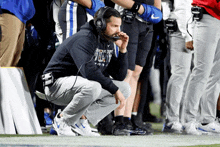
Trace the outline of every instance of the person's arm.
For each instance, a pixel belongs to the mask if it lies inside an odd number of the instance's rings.
[[[90,37],[79,37],[77,41],[75,41],[73,45],[71,45],[75,47],[68,50],[70,50],[71,57],[73,58],[74,62],[79,70],[80,73],[82,77],[86,78],[89,80],[91,80],[99,82],[102,86],[102,88],[107,90],[108,91],[113,94],[115,94],[118,89],[118,87],[114,84],[110,78],[105,76],[102,72],[100,68],[95,64],[94,58],[94,54],[97,47],[97,41]]]
[[[79,4],[84,6],[90,9],[92,8],[92,0],[73,0]]]
[[[129,39],[129,37],[126,33],[122,32],[119,32],[118,35],[120,38],[119,40],[115,41],[115,43],[119,48],[119,56],[117,58],[114,56],[112,57],[110,62],[106,70],[108,74],[110,74],[114,79],[122,81],[123,80],[124,80],[127,74],[128,65],[127,48],[128,43]]]
[[[131,9],[135,2],[132,0],[112,0],[113,3],[114,1],[114,3],[119,5],[120,6],[121,6],[126,9]],[[143,14],[144,12],[144,7],[141,5],[138,11],[139,14]]]
[[[188,31],[186,34],[185,44],[187,49],[193,50],[194,49],[193,44],[193,33],[194,25],[191,11],[192,5],[191,6],[192,0],[186,0],[186,23],[188,27],[186,28]]]
[[[116,80],[123,81],[125,78],[127,74],[128,66],[128,57],[127,53],[122,53],[120,51],[118,57],[112,56],[111,60],[108,66],[105,71],[109,76],[110,74],[112,78]]]
[[[103,7],[106,5],[102,2],[104,1],[98,0],[73,0],[78,3],[79,3],[79,4],[84,6],[87,7],[86,10],[90,15],[94,16],[94,15],[97,11],[99,9],[102,7]]]
[[[193,49],[193,45],[192,36],[190,36],[189,32],[191,32],[192,28],[191,21],[192,23],[191,10],[191,6],[192,0],[184,0],[178,1],[180,0],[175,0],[174,5],[174,9],[175,7],[174,13],[177,18],[177,22],[178,26],[179,29],[182,34],[183,38],[185,38],[185,44],[186,48],[191,50]]]
[[[124,95],[122,94],[120,90],[117,90],[115,94],[114,95],[116,102],[117,105],[119,100],[120,102],[120,106],[119,104],[118,109],[122,109],[125,105],[126,102],[125,99]]]
[[[135,2],[132,0],[112,0],[112,1],[120,6],[121,6],[126,9],[128,9],[133,12],[137,12],[142,19],[149,22],[153,23],[157,23],[161,21],[162,17],[161,6],[161,0],[155,0],[154,6],[149,5],[142,3]]]
[[[131,9],[135,2],[132,0],[112,0],[113,3],[114,1],[114,3],[119,5],[120,6],[121,6],[126,9]],[[159,9],[161,10],[161,0],[155,0],[154,2],[154,6]],[[143,5],[141,5],[138,11],[139,14],[143,14],[144,13],[144,9]]]
[[[162,6],[161,0],[154,0],[154,6],[159,9],[161,10],[161,6]]]

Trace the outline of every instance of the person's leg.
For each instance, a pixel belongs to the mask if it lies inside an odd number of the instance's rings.
[[[141,59],[141,55],[140,54],[147,54],[146,57],[144,64],[146,61],[146,65],[143,65],[143,68],[141,72],[140,77],[144,77],[141,79],[143,80],[147,79],[148,82],[148,70],[146,73],[145,70],[146,68],[152,65],[151,58],[152,60],[152,57],[155,53],[153,47],[154,49],[154,44],[152,47],[153,33],[154,32],[148,32],[148,34],[146,34],[140,35],[140,41],[141,45],[139,46],[144,46],[144,50],[146,50],[146,52],[145,53],[143,52],[139,52],[138,58],[140,57]],[[134,101],[133,108],[132,112],[138,112],[139,110],[139,105],[140,101],[144,100],[144,98],[141,100],[142,97],[140,96],[142,95],[141,92],[140,87],[141,89],[141,83],[143,82],[139,82],[138,86],[137,84],[137,89]],[[149,31],[153,30],[153,25],[151,24],[152,25],[148,25],[148,27]],[[141,114],[143,112],[142,110]],[[138,61],[141,62],[143,61]],[[144,103],[146,102],[142,102]]]
[[[133,120],[139,118],[134,116],[138,114],[138,108],[140,100],[139,94],[140,90],[137,88],[140,88],[140,84],[138,87],[138,81],[144,66],[147,61],[147,58],[149,54],[149,52],[151,48],[151,44],[153,36],[153,35],[152,31],[153,27],[152,25],[148,25],[139,22],[138,24],[139,30],[138,43],[136,56],[135,63],[135,68],[132,74],[131,75],[130,79],[128,79],[132,88],[132,93],[129,99],[128,100],[125,110],[125,115],[124,113],[125,121],[127,121],[125,124],[127,124],[128,128],[133,128],[136,132],[136,134],[142,134],[147,135],[153,133],[147,129],[146,128],[145,126],[143,129],[143,122],[139,123],[139,125]],[[132,127],[128,127],[131,126],[132,124]]]
[[[124,117],[128,117],[131,118],[131,114],[134,102],[134,100],[136,93],[138,80],[141,72],[143,68],[144,67],[142,67],[138,65],[137,66],[136,64],[135,69],[134,71],[128,71],[128,75],[130,75],[130,77],[127,76],[125,80],[127,82],[129,82],[129,84],[131,87],[131,94],[129,98],[127,99],[124,115]]]
[[[138,36],[137,49],[137,53],[134,55],[136,56],[134,70],[130,75],[128,71],[128,77],[124,80],[128,82],[129,82],[130,85],[132,90],[132,93],[129,99],[128,100],[125,110],[125,117],[131,117],[131,114],[134,102],[137,89],[137,84],[142,71],[147,59],[147,57],[151,48],[151,44],[153,35],[152,31],[153,27],[152,25],[148,25],[144,23],[140,22],[137,22],[136,26],[138,26],[138,32],[139,32]],[[135,47],[130,46],[130,49],[132,49]]]
[[[100,134],[101,133],[106,135],[106,132],[109,136],[109,134],[120,135],[130,135],[130,132],[123,127],[123,117],[124,111],[116,108],[119,106],[114,102],[116,102],[114,96],[107,91],[103,89],[99,97],[89,108],[86,112],[85,114],[89,121],[94,125],[96,125],[98,122],[98,130],[100,130]],[[120,91],[122,92],[126,99],[128,98],[131,92],[130,87],[128,83],[123,81],[114,81],[116,80],[112,81],[118,86]],[[115,124],[113,124],[113,122],[111,114],[113,110],[117,111],[119,113],[115,113]]]
[[[133,112],[138,112],[138,116],[140,114],[142,115],[144,112],[145,104],[147,100],[148,87],[149,79],[150,72],[150,68],[147,67],[149,66],[145,66],[143,69],[142,73],[141,74],[141,79],[139,81],[140,85],[141,86],[137,88],[141,88],[137,90],[140,91],[140,97],[138,98],[137,96],[135,99],[135,104],[137,105],[133,105],[137,107],[133,107]],[[140,99],[139,103],[137,102],[138,100],[139,99]]]
[[[71,76],[69,77],[65,77],[57,79],[53,85],[49,87],[45,87],[45,94],[46,94],[49,101],[57,105],[59,105],[66,106],[62,113],[64,120],[69,126],[74,125],[81,117],[86,111],[89,107],[99,96],[101,92],[101,86],[98,82],[90,81],[79,76]]]
[[[188,85],[185,98],[186,98],[186,112],[185,116],[186,122],[185,127],[186,132],[190,134],[195,134],[199,135],[202,133],[198,133],[198,132],[195,128],[194,122],[196,121],[196,116],[198,112],[199,104],[203,93],[204,93],[212,68],[215,63],[215,55],[219,38],[218,35],[219,35],[219,31],[217,31],[217,27],[215,22],[216,18],[209,16],[211,15],[203,15],[203,19],[202,19],[196,23],[194,30],[194,56],[195,54],[194,63],[194,67],[190,76],[189,84]],[[217,100],[217,95],[216,98]]]
[[[23,23],[20,29],[20,33],[18,39],[16,48],[16,52],[14,54],[14,60],[13,61],[12,66],[16,66],[18,63],[20,59],[22,51],[24,46],[25,34],[25,26]]]
[[[179,119],[181,124],[184,125],[185,123],[185,118],[184,120],[185,112],[185,95],[187,86],[189,81],[189,76],[190,78],[191,70],[190,73],[189,73],[183,88],[183,93],[180,104]]]
[[[85,115],[90,122],[95,126],[97,123],[114,110],[120,105],[116,103],[114,96],[106,90],[102,89],[100,96],[92,103],[90,107],[86,110]],[[126,99],[130,96],[131,91],[130,87],[128,83],[123,81],[119,81],[113,80],[114,84],[118,86],[120,90]]]
[[[202,123],[211,123],[215,121],[216,117],[216,108],[219,94],[220,90],[219,86],[220,86],[220,49],[220,35],[219,37],[218,44],[216,50],[214,60],[214,64],[211,73],[209,77],[209,80],[207,84],[206,89],[203,95],[201,101],[202,99],[201,106],[201,116],[203,119]],[[216,23],[219,25],[220,23]]]
[[[127,48],[128,54],[128,59],[129,65],[127,74],[126,78],[127,79],[123,81],[125,81],[130,84],[130,80],[132,76],[133,72],[135,68],[135,63],[137,51],[138,39],[138,33],[133,33],[135,32],[139,32],[138,24],[138,20],[134,19],[133,23],[131,24],[124,22],[124,23],[122,27],[122,31],[123,31],[129,36],[129,40]],[[127,104],[131,102],[127,102],[127,100],[126,99],[126,104],[124,108],[119,110],[120,109],[116,109],[114,113],[115,113],[115,122],[114,126],[115,126],[120,129],[123,128],[124,124],[125,109]],[[133,93],[133,90],[131,86],[131,93]],[[113,134],[115,134],[114,131],[114,127],[113,128]],[[129,130],[129,129],[124,127],[125,129]],[[118,130],[117,132],[119,132]]]
[[[194,63],[195,65],[190,76],[189,84],[188,85],[185,98],[186,98],[186,122],[196,121],[195,116],[197,115],[200,99],[202,95],[205,90],[207,82],[213,66],[213,62],[216,50],[217,44],[215,43],[209,43],[215,41],[213,39],[217,39],[216,34],[216,28],[215,24],[210,24],[211,18],[210,19],[211,16],[204,15],[204,17],[201,21],[197,22],[194,31],[194,56],[195,54]]]
[[[143,123],[143,119],[148,118],[148,117],[150,114],[151,116],[150,111],[145,111],[145,107],[147,106],[149,109],[149,105],[146,105],[146,103],[149,104],[147,101],[148,101],[148,95],[147,97],[148,89],[149,77],[150,73],[150,69],[153,63],[153,56],[155,55],[157,47],[156,49],[155,44],[157,44],[152,42],[155,42],[156,40],[156,33],[150,33],[145,37],[147,37],[146,40],[147,40],[145,45],[143,45],[147,48],[150,48],[150,50],[147,56],[146,63],[144,66],[139,79],[139,85],[137,88],[137,90],[134,102],[132,113],[132,123],[136,125],[137,126],[147,128],[151,130],[151,124],[144,122],[146,123]],[[153,30],[153,26],[151,25],[149,25],[149,30]],[[152,43],[150,43],[151,41]]]
[[[213,66],[205,91],[201,99],[201,119],[202,125],[199,126],[199,128],[211,133],[220,133],[220,126],[219,122],[215,121],[216,117],[216,111],[219,93],[220,91],[219,87],[220,85],[220,70],[219,72],[220,64],[220,37],[219,32],[216,36],[217,40],[214,40],[218,42],[219,43],[217,43]],[[215,23],[216,25],[220,25],[220,21],[218,19],[218,22],[212,22]],[[220,29],[218,28],[217,28],[214,30],[218,32],[220,31]],[[216,43],[217,42],[213,43],[216,44]]]
[[[0,18],[0,23],[2,31],[2,39],[0,42],[0,57],[1,63],[0,61],[0,66],[10,67],[11,66],[16,66],[20,58],[21,52],[23,48],[24,41],[25,35],[25,25],[15,16],[11,14],[5,13],[4,12]]]
[[[160,79],[160,73],[159,69],[158,69],[154,67],[155,61],[155,57],[154,55],[153,62],[153,66],[151,67],[150,78],[149,78],[152,90],[153,98],[153,103],[159,105],[161,105],[161,94]]]
[[[162,101],[160,111],[161,116],[165,118],[166,116],[166,105],[167,85],[169,79],[171,75],[171,71],[170,58],[170,49],[168,48],[167,52],[168,52],[166,57],[164,59],[160,68],[160,75],[161,73],[160,78],[161,87],[162,97],[161,95]]]
[[[137,88],[135,97],[132,111],[133,114],[138,112],[140,101],[142,97],[141,96],[141,90],[142,82],[139,80],[137,84]]]
[[[171,37],[170,38],[170,44],[171,48],[170,53],[171,75],[172,74],[168,82],[167,88],[166,111],[167,115],[166,124],[168,126],[172,125],[174,123],[180,123],[179,119],[180,103],[182,98],[183,92],[183,88],[187,78],[190,71],[190,70],[192,55],[191,51],[186,49],[185,46],[185,42],[184,38],[182,38],[180,31],[173,33]]]

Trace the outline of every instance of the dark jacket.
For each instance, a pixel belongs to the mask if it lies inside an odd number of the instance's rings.
[[[100,83],[104,89],[108,90],[110,93],[115,94],[118,88],[112,81],[112,80],[109,76],[116,80],[122,80],[126,77],[128,65],[127,53],[119,53],[118,57],[116,57],[114,48],[114,44],[103,39],[99,37],[94,25],[93,20],[89,22],[82,26],[79,32],[68,38],[58,47],[46,68],[43,74],[47,73],[52,72],[55,77],[56,78],[74,75],[79,75],[90,80],[96,81]]]

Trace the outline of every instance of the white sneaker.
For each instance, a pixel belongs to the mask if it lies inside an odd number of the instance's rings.
[[[54,119],[53,122],[53,126],[56,131],[59,137],[60,136],[77,136],[77,134],[72,131],[70,126],[64,122],[63,117],[58,118],[58,115],[61,113],[58,113]]]
[[[200,124],[199,129],[202,130],[213,133],[220,133],[220,124],[217,122],[215,121],[206,125],[201,125]]]
[[[164,124],[162,131],[164,132],[171,133],[176,133],[181,134],[183,131],[183,127],[181,123],[179,122],[174,122],[173,124],[169,125]]]
[[[90,128],[91,132],[95,132],[98,133],[98,130],[95,128],[90,127],[90,125],[87,119],[80,119],[80,121],[83,127],[84,126]]]
[[[100,136],[100,134],[98,133],[92,132],[90,125],[89,125],[87,120],[83,119],[80,119],[77,123],[76,122],[74,126],[71,126],[73,131],[83,136]]]
[[[195,122],[188,122],[190,123],[186,123],[185,126],[185,132],[189,135],[200,135],[207,134],[207,132],[202,130],[198,129],[199,124]]]

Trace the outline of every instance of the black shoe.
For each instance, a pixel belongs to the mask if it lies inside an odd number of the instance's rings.
[[[136,132],[133,127],[133,125],[131,121],[127,121],[129,122],[124,122],[124,125],[127,130],[128,130],[131,135],[135,134]]]
[[[149,129],[146,129],[146,130],[141,127],[143,126],[140,127],[134,124],[130,121],[129,122],[125,122],[125,128],[127,128],[130,132],[131,135],[152,135],[152,132],[149,131]]]
[[[113,123],[112,117],[113,118],[111,114],[110,114],[108,115],[98,123],[97,128],[99,133],[101,133],[103,135],[112,135]]]
[[[118,136],[130,136],[130,131],[127,129],[126,129],[124,124],[122,123],[115,123],[113,126],[112,130],[112,134]]]
[[[146,126],[143,122],[143,126],[142,124],[141,128],[146,131],[146,135],[150,135],[154,133],[154,129],[150,126],[150,128],[147,124]]]
[[[142,115],[140,112],[139,114],[135,116],[136,115],[132,115],[131,120],[132,123],[134,128],[140,128],[146,131],[147,134],[153,133],[154,131],[151,124],[146,122],[143,122],[142,119]]]
[[[146,128],[144,129],[145,128],[141,128],[137,126],[134,128],[135,133],[131,134],[132,135],[153,135],[153,130],[150,130]]]
[[[152,124],[145,122],[144,123],[142,119],[142,115],[143,114],[139,113],[136,115],[132,115],[131,120],[132,124],[136,125],[137,126],[142,126],[143,125],[150,128],[152,127]]]
[[[147,114],[149,115],[146,115],[143,119],[144,122],[148,122],[157,123],[162,123],[163,121],[163,119],[162,118],[158,118],[155,116],[151,114]]]

